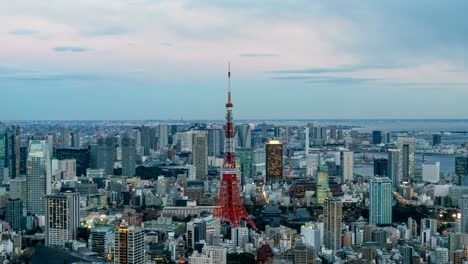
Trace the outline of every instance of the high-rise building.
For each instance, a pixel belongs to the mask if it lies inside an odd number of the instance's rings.
[[[192,134],[192,163],[195,167],[196,173],[196,178],[203,181],[207,179],[208,171],[208,139],[206,131],[198,131]]]
[[[240,148],[235,150],[237,155],[236,154],[237,163],[239,167],[240,177],[240,182],[241,186],[245,185],[247,179],[252,179],[254,173],[253,166],[253,152],[251,148]]]
[[[52,175],[55,181],[56,180],[70,180],[74,179],[77,175],[77,171],[76,160],[72,159],[63,159],[65,160],[52,159]]]
[[[382,135],[382,131],[373,131],[372,134],[372,144],[377,145],[377,144],[381,144],[383,141]]]
[[[66,148],[70,146],[70,134],[69,125],[65,123],[64,123],[60,125],[60,142],[62,146]]]
[[[354,177],[353,176],[354,166],[353,168],[354,163],[353,156],[353,152],[349,151],[341,151],[340,156],[340,166],[341,176],[344,182],[348,182],[353,181]]]
[[[303,243],[299,241],[296,245],[294,249],[294,264],[315,264],[315,251],[313,247],[308,246]]]
[[[401,254],[403,258],[401,263],[404,264],[411,264],[414,262],[412,261],[413,255],[413,247],[412,247],[408,245],[404,245],[400,247],[400,254]]]
[[[27,201],[27,184],[26,177],[16,177],[15,179],[11,179],[10,182],[10,194],[9,198],[12,199],[20,199],[22,202],[24,207],[26,205]]]
[[[187,239],[187,247],[193,249],[195,249],[195,244],[203,240],[204,242],[207,238],[206,233],[207,229],[206,222],[202,220],[198,219],[193,220],[195,221],[191,221],[187,223],[187,235],[186,233]]]
[[[67,191],[63,193],[46,196],[46,221],[45,240],[47,246],[56,247],[64,247],[65,242],[76,239],[76,231],[79,226],[80,214],[79,194],[74,192]]]
[[[223,247],[219,246],[211,246],[205,245],[202,250],[204,255],[211,257],[213,261],[213,263],[220,264],[226,264],[227,262],[227,249]]]
[[[250,125],[246,124],[241,124],[243,125],[237,125],[235,129],[235,137],[237,142],[237,146],[241,148],[250,148],[251,146],[251,129]]]
[[[144,233],[143,229],[132,226],[128,226],[127,222],[123,222],[115,229],[114,248],[114,264],[145,264],[144,245]]]
[[[106,138],[99,138],[97,142],[97,169],[104,169],[107,176],[108,175],[113,175],[114,161],[115,152],[114,145],[114,138],[110,136]]]
[[[95,226],[91,231],[90,237],[91,243],[91,248],[93,252],[97,253],[97,258],[109,258],[113,248],[114,242],[114,227],[110,226]]]
[[[9,170],[7,163],[7,141],[6,130],[5,130],[0,127],[0,183],[1,183],[8,178]]]
[[[270,183],[270,180],[283,179],[283,147],[282,143],[278,140],[270,140],[265,144],[266,150],[266,181]]]
[[[374,176],[388,177],[390,176],[388,172],[389,166],[389,160],[384,158],[380,158],[378,159],[374,159]]]
[[[339,199],[335,198],[328,198],[324,204],[324,245],[327,249],[336,250],[341,249],[341,237],[342,215],[342,207],[343,203]]]
[[[33,214],[45,215],[45,201],[44,199],[45,195],[51,194],[51,162],[48,145],[45,140],[31,140],[29,143],[29,150],[27,160],[27,190],[28,194],[27,211]]]
[[[329,196],[330,191],[329,184],[329,180],[328,167],[326,166],[321,166],[317,172],[317,181],[316,190],[317,204],[319,205],[323,205],[325,201],[330,195]]]
[[[132,177],[135,175],[136,171],[136,150],[135,141],[127,135],[123,135],[125,136],[122,139],[122,147],[121,145],[122,153],[122,175],[124,176],[128,176]]]
[[[435,259],[433,263],[449,263],[449,253],[447,248],[437,247],[433,253],[431,259]]]
[[[19,127],[15,126],[7,127],[0,125],[0,183],[8,179],[12,179],[20,175],[19,169],[20,165],[20,150],[19,131]]]
[[[77,148],[78,150],[81,146],[80,139],[80,133],[78,131],[74,131],[76,132],[71,133],[71,147],[73,148]]]
[[[433,134],[432,137],[432,145],[435,146],[440,145],[441,143],[441,134]]]
[[[222,128],[209,128],[208,131],[208,156],[214,157],[218,157],[222,156],[224,143],[224,137],[223,133],[224,133]]]
[[[139,129],[141,129],[141,143],[144,149],[144,155],[146,156],[150,156],[151,154],[151,150],[155,150],[156,140],[156,129],[153,127],[143,126]]]
[[[19,199],[11,199],[11,198],[6,201],[5,206],[5,221],[9,223],[12,229],[13,230],[17,232],[23,230],[23,210],[22,201]]]
[[[436,162],[435,164],[422,164],[422,180],[426,182],[436,183],[439,182],[440,178],[440,162]]]
[[[231,238],[233,245],[233,251],[237,251],[237,249],[241,249],[239,250],[243,252],[245,244],[248,243],[249,236],[249,232],[247,227],[237,227],[231,229]]]
[[[392,183],[390,179],[386,177],[372,177],[369,182],[369,197],[370,201],[369,212],[369,224],[375,224],[384,225],[392,223]]]
[[[468,186],[468,157],[465,156],[455,157],[455,175],[456,173],[458,183],[462,186]]]
[[[86,176],[86,171],[90,166],[91,168],[91,150],[89,149],[67,148],[55,148],[54,151],[54,158],[58,159],[59,160],[75,160],[76,162],[76,175],[79,176]]]
[[[168,144],[168,125],[166,124],[159,124],[159,129],[158,144],[160,149],[166,147]]]
[[[399,171],[400,171],[399,175],[401,180],[414,180],[415,170],[415,138],[405,138],[401,137],[397,139],[397,146],[400,151],[399,160]]]
[[[400,167],[399,169],[400,164],[399,160],[400,156],[400,150],[396,149],[389,149],[388,152],[388,158],[389,156],[388,165],[388,176],[392,181],[393,190],[394,189],[398,189],[400,184]]]
[[[466,195],[463,195],[459,202],[459,205],[461,213],[461,232],[465,234],[467,234],[468,232],[468,195],[464,194]]]

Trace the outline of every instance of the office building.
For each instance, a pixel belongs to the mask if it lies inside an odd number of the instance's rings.
[[[413,181],[415,173],[415,138],[405,138],[401,137],[397,139],[397,146],[400,151],[399,160],[399,171],[400,171],[399,175],[401,180],[408,181],[408,180]]]
[[[145,264],[144,241],[144,233],[143,229],[128,225],[124,220],[115,230],[114,245],[114,264]]]
[[[251,129],[250,125],[246,124],[241,124],[243,125],[236,125],[235,130],[235,137],[237,145],[237,147],[244,148],[251,148]]]
[[[136,171],[136,148],[134,139],[130,138],[128,135],[124,135],[122,139],[122,147],[121,145],[122,153],[122,175],[124,176],[128,176],[132,177],[135,175]]]
[[[432,146],[437,146],[441,144],[441,134],[433,134],[432,137]]]
[[[7,127],[0,125],[0,183],[20,176],[20,150],[19,131],[19,127],[15,126]]]
[[[81,144],[80,133],[78,131],[74,131],[76,132],[71,133],[71,147],[73,148],[77,148],[77,149],[81,148]]]
[[[240,252],[244,251],[245,244],[249,242],[249,231],[247,227],[237,227],[231,229],[231,237],[233,248],[231,249],[235,252]]]
[[[109,258],[112,252],[114,243],[114,226],[95,226],[91,231],[90,237],[91,243],[91,250],[96,253],[98,258]]]
[[[67,148],[55,148],[54,151],[54,158],[60,160],[75,160],[76,164],[76,175],[79,176],[86,176],[86,171],[91,165],[91,150],[89,149]]]
[[[440,162],[436,162],[435,164],[422,164],[422,180],[425,182],[435,183],[439,182],[440,178]]]
[[[70,147],[70,134],[69,125],[64,123],[60,125],[60,142],[61,146],[65,148]]]
[[[382,135],[382,131],[373,131],[372,134],[372,144],[377,145],[377,144],[381,144],[383,141]]]
[[[192,134],[192,163],[195,167],[196,173],[196,179],[204,181],[207,179],[208,171],[208,137],[206,131],[198,131]]]
[[[45,201],[44,199],[45,195],[51,194],[51,162],[48,145],[45,140],[31,140],[29,143],[29,150],[27,158],[27,190],[28,194],[27,209],[29,213],[41,215],[45,215]]]
[[[237,149],[236,150],[236,163],[239,168],[240,176],[240,182],[241,186],[245,185],[247,180],[253,179],[252,178],[254,174],[253,161],[253,153],[252,149],[248,148],[239,148]]]
[[[23,204],[21,200],[19,199],[11,199],[11,198],[6,201],[5,206],[5,221],[9,223],[13,231],[19,232],[24,229],[23,228]]]
[[[283,147],[282,143],[278,140],[270,140],[265,144],[266,150],[266,181],[269,182],[272,180],[283,179]]]
[[[468,195],[464,194],[460,200],[459,203],[459,205],[461,213],[461,232],[465,234],[468,234]]]
[[[224,130],[221,128],[209,128],[208,131],[208,155],[211,157],[221,157],[223,152],[224,144]]]
[[[353,152],[347,151],[341,151],[340,154],[340,168],[341,176],[344,182],[350,182],[354,180],[353,173],[354,167]]]
[[[296,243],[296,245],[293,251],[294,251],[294,264],[315,264],[315,252],[314,248],[306,245],[300,241]]]
[[[146,156],[150,156],[151,154],[151,150],[154,150],[156,145],[156,130],[154,127],[142,126],[140,127],[141,133],[141,143],[144,149],[144,155]]]
[[[321,166],[317,172],[317,181],[316,190],[317,204],[319,205],[323,205],[326,199],[330,196],[329,179],[328,167],[326,166]]]
[[[206,235],[207,227],[206,222],[198,218],[194,220],[187,223],[187,228],[186,226],[187,232],[186,234],[187,238],[187,247],[193,249],[195,249],[195,245],[201,241],[206,241],[207,237]]]
[[[432,252],[431,256],[431,260],[434,260],[430,262],[438,264],[441,263],[449,263],[449,253],[447,248],[438,247]]]
[[[166,124],[159,124],[159,132],[158,141],[159,149],[161,149],[167,146],[168,144],[168,137],[169,139],[168,132],[168,125]]]
[[[389,156],[388,165],[388,176],[392,181],[392,188],[398,190],[400,183],[400,167],[399,169],[400,164],[399,160],[400,156],[400,150],[396,149],[389,149],[388,152],[388,158]]]
[[[105,138],[102,137],[98,139],[97,144],[97,158],[96,163],[97,169],[104,169],[106,175],[113,175],[114,161],[115,153],[114,142],[114,138],[110,136]]]
[[[468,157],[466,156],[455,157],[455,173],[457,177],[457,182],[462,186],[468,186]]]
[[[20,199],[23,205],[23,207],[26,205],[28,196],[27,195],[27,181],[26,177],[18,177],[10,180],[10,193],[9,198],[12,199]]]
[[[369,224],[386,225],[392,223],[392,183],[390,179],[386,177],[374,177],[369,180],[369,197],[370,201],[369,212]]]
[[[65,242],[76,239],[76,231],[79,226],[80,218],[80,212],[79,195],[80,194],[68,191],[62,193],[46,196],[46,218],[45,241],[47,246],[56,247],[64,247]]]
[[[77,171],[76,160],[72,159],[63,159],[65,160],[52,159],[52,175],[54,178],[54,180],[71,180],[75,178],[76,178]]]
[[[412,247],[408,245],[404,245],[400,247],[400,254],[402,255],[402,259],[403,258],[401,263],[404,264],[411,264],[414,262],[412,261],[413,255],[413,247]]]
[[[324,244],[325,248],[333,250],[337,250],[341,249],[341,236],[342,214],[342,207],[343,203],[339,199],[335,198],[329,198],[325,200],[324,207],[324,215],[323,219],[324,223]]]
[[[227,264],[227,249],[223,247],[219,246],[211,246],[205,245],[202,250],[203,255],[205,255],[211,257],[213,261],[213,263],[220,264]]]
[[[374,159],[374,176],[389,177],[388,168],[389,170],[389,161],[388,159],[380,158],[378,159]]]

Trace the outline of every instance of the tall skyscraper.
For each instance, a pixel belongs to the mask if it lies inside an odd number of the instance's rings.
[[[305,143],[304,141],[305,149],[304,147],[306,155],[309,154],[310,144],[310,130],[308,126],[307,125],[304,129],[304,137]]]
[[[372,144],[376,145],[377,144],[381,144],[383,141],[382,135],[382,131],[373,131],[372,134]]]
[[[238,125],[236,126],[236,130],[235,137],[237,141],[237,147],[244,148],[250,148],[251,146],[251,130],[250,125],[246,124],[241,124],[243,125]]]
[[[127,135],[123,135],[125,136],[122,139],[122,147],[121,145],[122,153],[122,175],[125,176],[129,176],[133,177],[135,175],[136,171],[136,150],[135,141]]]
[[[457,182],[462,186],[468,186],[468,157],[466,156],[462,156],[460,157],[456,157],[455,162],[455,173],[457,177]]]
[[[270,140],[265,144],[266,150],[266,181],[281,179],[283,178],[283,147],[282,143],[278,140]]]
[[[192,134],[192,163],[195,167],[196,171],[196,178],[203,181],[207,179],[208,171],[208,142],[207,133],[204,131],[198,131]]]
[[[23,204],[21,200],[19,199],[11,199],[11,198],[6,201],[5,208],[5,221],[9,223],[12,229],[13,230],[17,232],[23,230]]]
[[[461,232],[465,234],[468,234],[468,195],[464,194],[460,200],[459,203],[459,205],[461,213]]]
[[[354,180],[353,174],[354,168],[353,152],[349,151],[342,151],[340,154],[340,164],[341,176],[344,182],[349,182]]]
[[[388,152],[388,158],[389,156],[388,165],[388,175],[389,177],[392,181],[392,188],[398,190],[400,183],[400,167],[399,169],[400,164],[399,160],[400,156],[400,150],[396,149],[389,149]]]
[[[435,146],[440,145],[441,143],[441,134],[433,134],[432,139],[432,145]]]
[[[369,182],[369,197],[370,201],[369,212],[369,224],[379,224],[384,225],[392,223],[392,183],[390,179],[386,177],[372,177]]]
[[[337,250],[341,249],[341,236],[342,214],[342,207],[343,203],[339,199],[335,198],[328,198],[324,204],[324,244],[325,248],[333,250]]]
[[[8,127],[0,125],[0,183],[5,180],[14,178],[20,175],[19,173],[20,159],[20,150],[19,131],[19,127],[15,126]]]
[[[146,156],[150,156],[151,154],[151,150],[155,150],[156,140],[156,129],[153,127],[143,126],[139,129],[141,129],[141,142],[144,149],[144,155]]]
[[[44,199],[45,195],[51,194],[51,162],[48,144],[45,140],[31,140],[29,143],[29,150],[27,160],[27,189],[28,193],[27,212],[34,214],[45,215],[45,201]]]
[[[7,163],[7,141],[6,130],[0,127],[0,183],[3,183],[4,180],[7,179],[9,173],[8,171],[9,169]]]
[[[323,205],[326,199],[330,196],[329,193],[330,192],[329,185],[329,178],[328,167],[326,166],[321,166],[318,171],[317,174],[317,181],[316,190],[317,204],[322,205]]]
[[[398,149],[400,150],[399,163],[400,163],[399,168],[400,172],[399,177],[400,175],[401,180],[409,180],[413,181],[415,173],[415,138],[405,138],[399,137],[397,140]]]
[[[166,124],[159,124],[159,132],[158,141],[159,147],[160,149],[166,147],[168,144],[168,125]]]
[[[46,196],[46,223],[45,240],[47,246],[56,247],[64,247],[65,242],[76,239],[76,231],[79,226],[80,218],[80,212],[79,195],[80,194],[68,191],[63,193]]]
[[[389,175],[388,171],[389,167],[389,161],[388,159],[380,158],[378,159],[374,159],[374,176],[388,177]]]
[[[108,175],[113,175],[114,161],[115,152],[114,145],[114,138],[110,136],[109,136],[105,138],[99,138],[97,142],[97,169],[104,169],[107,176]]]
[[[12,199],[20,199],[22,202],[24,208],[26,204],[28,196],[27,185],[27,181],[26,177],[17,177],[14,179],[10,180],[10,194],[9,198]]]
[[[245,185],[247,179],[252,179],[254,173],[253,166],[253,152],[251,148],[240,148],[236,150],[237,156],[236,154],[237,163],[239,167],[240,176],[240,182],[241,186]]]
[[[69,125],[65,123],[64,123],[60,125],[60,142],[63,147],[65,147],[65,148],[70,146],[70,134]]]
[[[208,131],[208,156],[213,157],[218,157],[222,156],[223,150],[224,140],[224,136],[223,134],[224,132],[222,128],[209,128]]]
[[[71,147],[74,148],[78,148],[78,150],[81,146],[80,141],[80,133],[78,131],[74,131],[76,132],[71,133]]]
[[[144,231],[140,228],[132,226],[128,226],[127,222],[123,222],[115,229],[114,248],[114,264],[125,264],[129,263],[134,264],[145,264],[144,245]]]

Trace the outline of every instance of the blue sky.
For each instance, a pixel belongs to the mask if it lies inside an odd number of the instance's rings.
[[[92,0],[72,1],[68,0],[34,1],[17,0],[4,3],[0,9],[0,88],[1,92],[0,119],[223,119],[226,88],[226,63],[231,60],[233,97],[236,117],[242,119],[299,118],[466,118],[468,93],[468,21],[466,17],[467,1],[308,1],[269,0],[265,1],[209,1]]]

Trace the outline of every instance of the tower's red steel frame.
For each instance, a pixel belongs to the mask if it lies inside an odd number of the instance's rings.
[[[237,174],[234,150],[234,136],[233,113],[232,115],[233,105],[231,100],[230,79],[231,75],[230,68],[230,63],[228,69],[228,101],[226,105],[226,121],[225,134],[224,157],[221,173],[221,184],[217,203],[213,213],[214,217],[224,220],[229,222],[232,227],[240,227],[242,219],[248,223],[254,230],[258,230],[255,224],[248,214],[243,204],[241,197],[237,178]]]

